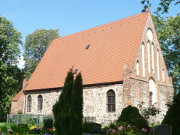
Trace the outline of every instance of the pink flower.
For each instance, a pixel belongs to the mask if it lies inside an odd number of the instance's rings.
[[[119,131],[123,130],[123,126],[120,126],[119,129]]]
[[[129,129],[130,128],[130,124],[128,124]]]
[[[143,132],[147,132],[147,129],[143,128],[142,129]]]
[[[114,129],[113,128],[112,133],[115,133],[117,131]]]
[[[109,133],[109,130],[107,130],[107,133]]]

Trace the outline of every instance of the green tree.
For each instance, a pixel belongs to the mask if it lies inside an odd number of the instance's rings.
[[[70,115],[70,121],[71,119],[70,126],[71,129],[70,130],[72,135],[82,135],[82,129],[83,115],[83,111],[82,113],[83,107],[83,91],[82,80],[81,73],[79,73],[76,77],[73,87],[71,98],[71,102]]]
[[[167,112],[165,116],[163,121],[161,122],[164,124],[168,124],[172,126],[172,131],[173,135],[179,135],[180,133],[180,93],[178,94],[174,97],[174,99],[172,105],[170,105],[170,107]]]
[[[69,114],[71,102],[71,97],[73,86],[73,75],[72,68],[67,74],[67,75],[62,92],[59,97],[59,99],[55,104],[53,107],[53,113],[55,118],[55,122],[54,124],[56,131],[57,134],[66,135],[68,135],[70,132],[70,123]]]
[[[22,42],[21,39],[21,33],[16,30],[13,26],[13,24],[4,17],[1,17],[0,15],[0,87],[0,121],[4,121],[6,118],[7,113],[11,112],[10,111],[11,101],[13,97],[19,90],[22,86],[18,84],[20,83],[18,82],[22,82],[23,78],[23,73],[17,66],[17,61],[20,55],[20,51],[19,46]]]
[[[168,13],[168,12],[170,5],[175,4],[173,5],[177,5],[180,4],[180,1],[178,0],[160,0],[159,6],[157,7],[157,11],[155,12],[159,17],[160,13],[165,14],[163,13]],[[151,1],[149,0],[142,0],[141,2],[144,6],[143,10],[142,11],[142,12],[146,11],[147,7],[151,7]]]
[[[35,69],[37,65],[43,56],[53,39],[58,38],[59,36],[58,30],[48,29],[50,30],[41,29],[39,29],[33,32],[33,33],[26,36],[26,41],[24,45],[24,51],[25,69],[25,75],[27,79],[29,78]]]
[[[20,56],[20,52],[19,45],[22,44],[21,37],[21,33],[19,32],[14,28],[12,23],[4,17],[1,17],[0,15],[0,57],[2,61],[5,65],[10,64],[16,64],[17,62],[18,57]]]
[[[153,16],[153,19],[159,41],[163,54],[166,64],[167,67],[170,75],[172,76],[174,89],[175,89],[175,93],[178,93],[180,88],[180,81],[179,83],[180,77],[180,16],[179,14],[175,17],[169,17],[163,18],[163,17],[159,19],[157,16]]]

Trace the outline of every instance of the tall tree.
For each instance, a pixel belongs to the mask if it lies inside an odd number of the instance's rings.
[[[48,29],[50,30],[43,29],[39,29],[33,32],[33,33],[26,36],[26,41],[24,45],[24,51],[25,69],[25,75],[27,79],[29,78],[35,69],[37,65],[43,56],[45,52],[49,46],[53,39],[58,38],[59,36],[58,30]]]
[[[18,84],[20,83],[18,82],[22,82],[23,78],[23,73],[17,66],[17,61],[20,55],[20,51],[19,46],[22,42],[21,39],[21,33],[16,30],[13,26],[13,24],[4,17],[1,17],[0,15],[0,121],[2,121],[6,119],[7,112],[8,114],[10,110],[11,101],[13,97],[19,90],[22,86]]]
[[[80,72],[76,77],[73,87],[71,98],[71,102],[70,115],[69,114],[71,122],[70,123],[70,130],[72,135],[82,135],[82,130],[83,114],[83,92],[82,77]]]
[[[72,68],[67,74],[67,75],[62,92],[59,97],[59,99],[53,107],[53,113],[55,118],[55,122],[54,124],[56,129],[56,133],[59,135],[68,135],[70,133],[69,128],[70,130],[70,126],[69,111],[71,103],[71,95],[73,87],[73,75]]]
[[[0,15],[0,57],[3,63],[7,65],[8,64],[16,64],[17,62],[18,56],[20,56],[20,50],[19,45],[22,44],[21,35],[21,33],[19,32],[14,28],[12,23],[4,17],[1,17]]]
[[[179,83],[180,77],[180,16],[179,14],[175,17],[169,17],[163,18],[163,17],[159,19],[158,17],[154,16],[153,17],[154,24],[157,32],[157,34],[160,44],[163,54],[169,73],[172,77],[173,79],[173,83],[175,91],[175,93],[178,93],[180,88],[180,81]]]

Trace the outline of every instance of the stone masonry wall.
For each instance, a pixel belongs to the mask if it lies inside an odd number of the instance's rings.
[[[102,124],[107,124],[116,121],[120,114],[122,110],[123,106],[123,89],[122,84],[114,84],[112,85],[108,85],[106,86],[102,85],[101,86],[85,87],[83,90],[83,98],[84,102],[83,109],[83,113],[84,117],[96,117],[96,122]],[[58,91],[41,91],[27,92],[25,98],[26,96],[26,113],[29,114],[51,114],[52,112],[52,107],[58,99],[61,92],[61,90],[56,90]],[[107,112],[107,93],[110,89],[114,91],[116,96],[115,95],[116,105],[116,111],[114,112]],[[39,95],[42,95],[43,99],[43,109],[41,113],[38,112],[38,100],[37,100]],[[27,99],[28,95],[31,95],[32,99],[32,103],[31,112],[27,112]]]

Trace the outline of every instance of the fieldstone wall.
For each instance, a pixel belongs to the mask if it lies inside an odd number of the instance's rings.
[[[123,89],[122,84],[115,84],[113,85],[108,85],[96,86],[89,88],[84,88],[83,96],[84,98],[84,104],[83,113],[84,117],[94,117],[96,118],[96,122],[100,124],[109,124],[115,122],[118,118],[124,106],[123,99]],[[109,90],[113,90],[115,92],[115,96],[116,108],[115,112],[108,112],[107,109],[107,93]]]
[[[60,94],[61,94],[61,90],[46,90],[44,91],[40,91],[26,92],[25,99],[25,105],[26,103],[25,110],[26,114],[52,114],[52,108],[54,104],[55,104],[58,99]],[[43,105],[42,112],[38,112],[38,96],[41,95],[42,95],[43,99]],[[30,95],[32,99],[31,110],[31,112],[27,112],[27,99],[28,95]]]

